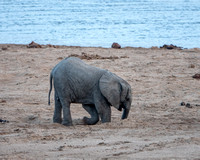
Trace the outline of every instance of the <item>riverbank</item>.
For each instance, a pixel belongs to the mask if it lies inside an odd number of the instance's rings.
[[[0,123],[0,158],[6,159],[129,159],[133,158],[138,159],[196,159],[200,157],[200,140],[199,136],[200,128],[200,80],[192,77],[200,72],[200,49],[196,48],[192,49],[183,49],[177,48],[173,49],[159,48],[155,47],[149,48],[136,48],[128,47],[120,49],[91,47],[81,47],[46,45],[36,48],[27,48],[28,45],[0,44],[0,86],[0,118],[9,121],[9,123]],[[47,105],[47,100],[49,85],[49,74],[52,68],[61,60],[69,56],[76,56],[81,58],[87,63],[102,68],[110,70],[129,82],[132,88],[133,103],[128,119],[122,121],[120,112],[112,107],[112,122],[105,124],[99,123],[93,126],[78,125],[80,119],[87,114],[81,106],[77,104],[72,104],[71,109],[74,127],[65,127],[61,125],[52,123],[53,107],[54,100],[52,95],[51,101],[52,101],[51,107]]]

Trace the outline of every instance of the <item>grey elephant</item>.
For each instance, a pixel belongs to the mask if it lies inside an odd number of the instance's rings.
[[[61,123],[64,125],[68,126],[72,125],[72,120],[70,110],[70,103],[81,103],[84,109],[90,114],[91,118],[85,117],[83,119],[84,124],[91,125],[96,124],[100,118],[102,123],[109,122],[111,121],[111,106],[113,106],[120,111],[123,109],[122,119],[127,119],[131,105],[132,100],[131,87],[127,82],[113,73],[112,73],[107,70],[101,69],[87,64],[78,58],[74,57],[68,57],[63,60],[54,67],[51,72],[50,77],[50,87],[48,99],[48,103],[50,106],[50,96],[52,88],[52,79],[54,83],[55,96],[55,109],[53,119],[53,123]],[[63,120],[61,114],[63,110]]]

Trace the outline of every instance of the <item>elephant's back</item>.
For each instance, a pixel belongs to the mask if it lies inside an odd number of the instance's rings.
[[[63,83],[68,84],[70,85],[67,87],[74,88],[82,88],[82,89],[86,88],[90,89],[97,84],[100,78],[106,71],[106,70],[95,67],[87,64],[80,59],[75,57],[70,57],[61,61],[54,69],[54,74],[53,76],[55,81]]]
[[[71,72],[75,72],[75,71],[77,72],[79,70],[84,69],[84,70],[88,68],[89,66],[80,59],[76,57],[67,57],[56,65],[53,70],[54,74],[54,77],[59,71],[59,73],[66,72],[66,74]]]
[[[66,69],[68,73],[72,73],[72,74],[77,76],[81,75],[79,76],[85,76],[83,75],[91,76],[89,75],[93,76],[97,74],[101,74],[99,73],[106,71],[97,67],[92,66],[87,64],[83,61],[80,59],[76,57],[69,57],[65,59],[64,58],[63,64],[60,65],[62,65],[61,68],[65,68],[65,71]]]

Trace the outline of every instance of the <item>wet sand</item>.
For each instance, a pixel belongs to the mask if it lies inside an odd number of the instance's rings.
[[[121,49],[59,46],[50,45],[39,48],[28,48],[24,45],[0,44],[0,118],[9,121],[9,123],[0,123],[0,159],[91,159],[180,159],[199,159],[200,155],[200,80],[191,77],[200,72],[200,49],[162,49],[154,47],[146,49],[144,48],[133,48],[129,47]],[[74,126],[70,127],[52,123],[52,119],[54,108],[54,99],[52,93],[51,100],[51,106],[47,105],[49,85],[49,74],[51,70],[58,62],[72,54],[75,56],[79,56],[87,63],[113,72],[129,82],[132,88],[132,95],[133,99],[132,106],[128,119],[121,120],[121,112],[112,107],[112,122],[104,124],[100,123],[92,126],[83,125],[79,125],[80,118],[89,114],[78,104],[72,104],[71,109]],[[191,106],[186,105],[180,106],[181,102],[189,103]]]

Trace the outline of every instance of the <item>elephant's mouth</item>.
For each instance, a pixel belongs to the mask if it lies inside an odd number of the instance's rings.
[[[125,108],[123,104],[124,103],[121,103],[118,109],[120,111],[122,111],[123,108]]]

